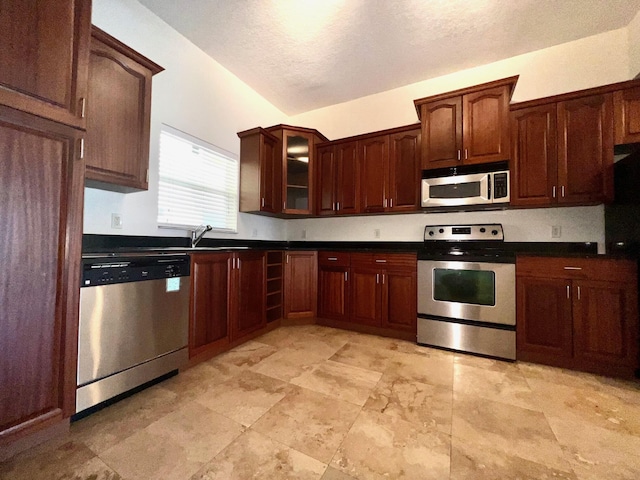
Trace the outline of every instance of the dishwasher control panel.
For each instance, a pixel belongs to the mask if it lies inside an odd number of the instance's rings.
[[[190,257],[185,254],[180,255],[171,255],[135,257],[98,257],[82,259],[82,274],[81,287],[87,287],[170,278],[190,276]]]

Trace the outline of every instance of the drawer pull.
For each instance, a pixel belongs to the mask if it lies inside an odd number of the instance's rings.
[[[332,261],[336,261],[339,259],[336,257],[328,257],[327,260]]]
[[[376,259],[375,262],[378,263],[387,263],[387,260],[385,259]]]
[[[565,266],[564,269],[565,270],[582,270],[582,267]]]
[[[577,290],[578,300],[581,300],[581,287],[579,286],[578,285]]]

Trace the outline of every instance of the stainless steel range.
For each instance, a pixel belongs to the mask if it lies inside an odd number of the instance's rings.
[[[424,248],[418,257],[418,302],[417,339],[420,344],[500,358],[515,360],[516,337],[515,328],[516,319],[515,294],[515,255],[503,248],[504,234],[502,224],[477,224],[473,225],[446,225],[426,226],[424,234]]]

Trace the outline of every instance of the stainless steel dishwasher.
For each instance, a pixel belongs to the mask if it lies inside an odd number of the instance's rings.
[[[76,413],[80,412],[179,368],[188,362],[188,327],[190,280],[190,258],[187,254],[155,255],[121,255],[115,256],[93,255],[83,256],[80,302],[79,340],[76,403]]]

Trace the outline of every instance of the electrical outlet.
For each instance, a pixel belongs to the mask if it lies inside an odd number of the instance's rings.
[[[254,238],[258,236],[258,232],[257,228],[254,228],[252,231],[252,237]]]
[[[380,229],[374,229],[374,238],[380,238]]]
[[[305,239],[307,238],[307,234],[306,229],[303,229],[301,232],[301,239]]]
[[[114,229],[122,229],[123,226],[122,215],[118,213],[112,213],[111,216],[111,228]]]
[[[552,225],[551,237],[554,238],[561,238],[562,234],[562,227],[558,225],[554,225],[553,227]]]

